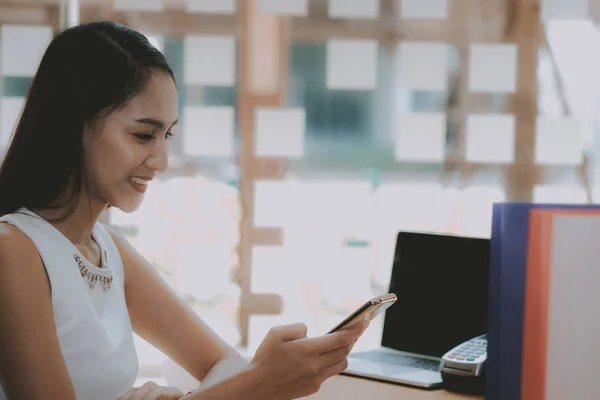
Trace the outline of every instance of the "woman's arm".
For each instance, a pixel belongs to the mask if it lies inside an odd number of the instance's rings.
[[[185,396],[180,400],[220,400],[224,399],[231,400],[272,400],[274,397],[270,395],[263,384],[265,378],[259,369],[252,368],[229,379],[212,386],[207,389],[195,392]]]
[[[347,355],[366,328],[367,324],[358,324],[346,330],[314,338],[306,338],[307,330],[304,323],[272,328],[261,344],[251,364],[242,366],[232,378],[216,379],[207,386],[203,385],[199,390],[183,398],[187,400],[279,400],[305,397],[318,391],[322,382],[347,368]],[[112,232],[125,265],[125,289],[130,314],[135,331],[165,353],[200,381],[204,381],[210,370],[223,359],[234,360],[237,353],[208,328],[178,297],[158,275],[149,263],[142,258],[120,235]]]
[[[41,259],[34,245],[28,237],[15,227],[0,222],[0,381],[3,385],[7,399],[24,399],[33,400],[52,399],[75,400],[75,393],[60,347],[57,336],[52,305],[50,284]]]
[[[229,356],[238,354],[235,350],[215,334],[177,295],[161,278],[150,263],[146,260],[118,233],[112,229],[108,229],[118,248],[124,264],[126,300],[134,331],[180,365],[191,375],[199,381],[203,380],[216,363]]]
[[[324,381],[346,369],[348,364],[347,356],[368,325],[363,323],[342,331],[327,335],[313,338],[306,338],[307,330],[305,324],[294,324],[272,328],[259,347],[250,367],[245,371],[229,379],[198,391],[183,398],[187,400],[215,400],[219,399],[238,400],[281,400],[303,398],[317,392]]]

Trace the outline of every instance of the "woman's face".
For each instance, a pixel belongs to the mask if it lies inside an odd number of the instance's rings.
[[[168,141],[173,127],[178,120],[178,99],[176,86],[172,78],[164,73],[153,73],[146,88],[124,108],[107,116],[95,131],[86,132],[84,139],[84,150],[89,190],[92,199],[118,208],[125,212],[132,212],[140,206],[145,192],[157,172],[164,172],[168,165]]]

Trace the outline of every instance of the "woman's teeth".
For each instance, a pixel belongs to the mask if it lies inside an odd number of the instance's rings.
[[[150,182],[146,180],[139,178],[135,177],[131,179],[134,184],[142,185],[146,185]]]

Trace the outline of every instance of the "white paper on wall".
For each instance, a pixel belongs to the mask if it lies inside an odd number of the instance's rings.
[[[569,118],[556,118],[541,117],[537,118],[536,131],[535,158],[537,164],[554,165],[580,165],[583,161],[583,128],[581,122],[575,119]]]
[[[271,157],[302,158],[304,154],[305,133],[306,125],[306,117],[304,109],[286,109],[260,108],[256,110],[255,149],[255,153],[256,157]]]
[[[446,147],[446,122],[447,116],[443,113],[419,113],[417,114],[407,114],[400,117],[399,131],[397,137],[395,149],[395,159],[398,161],[421,162],[441,162],[445,159]]]
[[[562,20],[586,20],[590,19],[590,7],[589,0],[541,0],[541,16],[543,21]]]
[[[378,53],[378,43],[373,40],[352,40],[338,39],[328,41],[327,46],[327,74],[326,81],[328,89],[357,90],[371,90],[375,89],[377,85]]]
[[[293,211],[293,203],[294,197],[292,192],[293,188],[289,182],[277,180],[261,180],[254,183],[254,226],[259,227],[267,227],[269,228],[285,226],[289,219],[288,217]]]
[[[434,91],[446,91],[448,84],[448,64],[449,60],[448,45],[444,43],[424,42],[403,42],[399,44],[400,66],[400,86],[413,90]]]
[[[479,163],[511,163],[514,161],[515,127],[516,122],[514,114],[475,114],[467,116],[467,140],[466,157],[467,161]]]
[[[518,47],[514,44],[472,44],[470,53],[469,74],[469,89],[474,92],[489,93],[514,93],[516,90],[517,74],[517,53]]]
[[[236,82],[236,45],[235,38],[231,36],[203,36],[189,35],[184,40],[184,80],[186,84],[191,85],[220,86],[234,86]]]
[[[253,271],[250,288],[252,293],[276,293],[280,292],[282,283],[286,281],[286,273],[288,270],[286,263],[285,251],[283,246],[254,246],[252,249],[252,263]]]
[[[237,0],[187,0],[187,11],[191,13],[221,14],[233,14],[236,12]]]
[[[446,188],[439,182],[416,181],[411,182],[380,185],[376,190],[374,198],[374,222],[379,240],[390,240],[389,245],[393,247],[395,237],[397,232],[403,230],[432,231],[443,231],[450,221],[450,217],[456,203],[455,192]],[[388,232],[387,237],[382,234]],[[393,260],[389,260],[391,265]]]
[[[184,125],[183,132],[184,152],[189,155],[198,156],[223,157],[230,157],[234,155],[235,108],[228,106],[214,106],[210,107],[196,106],[186,106],[184,110]]]
[[[21,112],[25,102],[25,98],[19,97],[4,97],[0,99],[0,149],[7,147],[14,132]]]
[[[373,19],[379,17],[380,5],[380,0],[329,0],[329,18],[356,18]]]
[[[154,12],[163,11],[163,0],[114,0],[114,9],[118,11],[145,11]]]
[[[445,19],[448,15],[448,0],[399,0],[401,3],[401,17],[407,19]]]
[[[1,25],[0,30],[0,72],[2,76],[23,77],[34,77],[42,57],[53,37],[53,29],[49,26]]]
[[[295,16],[306,16],[308,13],[308,0],[260,0],[260,10],[265,13],[282,15]]]
[[[286,243],[294,243],[298,241],[306,245],[327,243],[333,245],[339,243],[341,234],[347,237],[364,238],[372,226],[373,220],[372,194],[373,188],[371,182],[365,181],[332,182],[328,181],[320,182],[294,182],[293,190],[287,189],[291,196],[286,199],[287,208]],[[322,226],[335,226],[333,230],[323,230]],[[306,237],[306,232],[312,232],[310,237]]]

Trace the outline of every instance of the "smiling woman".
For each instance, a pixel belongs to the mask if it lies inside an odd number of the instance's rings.
[[[184,397],[181,390],[149,383],[133,388],[139,370],[134,338],[135,333],[172,359],[203,385],[185,398],[199,400],[248,398],[264,400],[301,397],[316,392],[323,381],[347,368],[346,357],[366,327],[359,326],[331,335],[308,339],[303,324],[274,328],[265,339],[250,365],[187,306],[160,276],[152,265],[121,235],[97,221],[109,206],[130,214],[141,205],[146,189],[156,175],[168,169],[168,139],[178,119],[178,95],[173,72],[162,55],[140,33],[111,22],[98,22],[72,27],[57,35],[46,50],[32,84],[16,130],[0,171],[0,334],[0,398],[84,400],[177,399]]]
[[[130,389],[137,375],[137,360],[124,290],[125,272],[122,259],[108,231],[95,221],[107,204],[131,212],[140,206],[147,184],[155,174],[167,168],[167,138],[177,116],[177,93],[173,73],[163,56],[140,34],[113,23],[93,23],[72,28],[61,33],[51,42],[41,61],[12,141],[0,170],[0,221],[4,222],[0,236],[0,280],[14,289],[0,289],[7,296],[2,298],[2,325],[11,327],[0,336],[1,354],[9,354],[0,365],[1,381],[8,398],[64,398],[115,399]],[[29,293],[36,298],[20,297],[11,301],[11,295],[20,285],[21,279],[30,280]],[[33,373],[53,378],[52,388],[40,383]],[[44,343],[44,349],[30,348],[35,343]],[[34,314],[44,316],[37,322],[29,318]],[[11,315],[19,316],[22,324],[11,319]],[[160,127],[145,120],[160,121]]]
[[[74,210],[84,186],[93,187],[95,182],[84,182],[89,178],[102,179],[112,174],[107,173],[102,176],[89,177],[83,172],[87,166],[91,172],[97,171],[90,162],[123,169],[125,161],[139,170],[139,165],[133,165],[142,154],[142,146],[136,146],[134,140],[151,142],[159,134],[165,134],[170,126],[158,127],[135,121],[151,118],[170,125],[177,117],[177,98],[173,72],[160,52],[150,45],[144,36],[112,23],[94,23],[73,28],[60,33],[51,43],[43,58],[28,95],[28,99],[0,172],[0,185],[3,195],[0,201],[0,215],[16,211],[19,207],[60,209],[67,212],[57,217],[66,217]],[[166,169],[165,141],[159,140],[149,145],[154,153],[150,163]],[[21,185],[25,182],[37,181],[37,185]],[[138,171],[121,171],[130,176]],[[103,195],[114,195],[114,189]],[[145,135],[141,140],[135,135]],[[93,152],[81,151],[92,148]]]
[[[117,111],[107,116],[93,127],[91,134],[84,137],[83,145],[85,156],[85,163],[89,168],[89,185],[102,191],[94,194],[103,201],[126,212],[131,212],[138,208],[148,184],[156,173],[164,172],[168,165],[168,149],[166,140],[171,136],[171,130],[177,120],[177,93],[172,77],[166,74],[151,72],[147,85],[135,99]],[[132,187],[136,193],[131,192]]]

